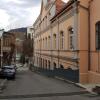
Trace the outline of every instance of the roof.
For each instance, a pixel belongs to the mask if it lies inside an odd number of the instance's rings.
[[[58,10],[54,17],[51,19],[51,22],[53,19],[59,15],[66,9],[69,11],[69,9],[71,9],[72,7],[70,7],[74,2],[77,1],[77,0],[74,1],[74,0],[70,0],[66,4],[62,5],[61,9]],[[70,8],[69,7],[70,7]]]
[[[26,33],[27,32],[27,28],[25,27],[21,28],[18,28],[9,30],[8,32],[21,32]]]
[[[16,36],[12,33],[8,32],[4,32],[3,35],[4,36]]]

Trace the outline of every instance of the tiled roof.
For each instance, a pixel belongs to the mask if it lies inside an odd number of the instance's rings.
[[[65,3],[60,0],[56,0],[56,6],[57,6],[56,10],[57,10],[55,15],[51,20],[55,18],[57,16],[67,8],[75,1],[71,0],[70,0],[66,3]]]
[[[60,10],[67,4],[65,3],[61,0],[56,0],[56,14],[60,12]]]

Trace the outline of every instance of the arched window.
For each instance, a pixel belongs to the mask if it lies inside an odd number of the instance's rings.
[[[41,65],[40,63],[41,69],[43,67],[42,64],[42,57],[41,60]]]
[[[55,61],[53,64],[54,69],[58,68],[57,67]]]
[[[50,46],[51,42],[50,44],[51,37],[49,36],[48,36],[48,47],[50,50]]]
[[[41,40],[39,40],[39,50],[41,46]]]
[[[56,48],[56,34],[53,34],[53,46],[55,50]]]
[[[44,38],[43,40],[43,50],[44,48]]]
[[[45,48],[46,50],[48,45],[47,42],[47,36],[45,39]]]
[[[74,50],[74,31],[72,27],[71,26],[68,30],[69,36],[69,48],[70,50]]]
[[[47,60],[45,60],[45,69],[47,69]]]
[[[100,50],[100,22],[99,20],[96,24],[96,50]]]
[[[50,71],[50,68],[51,64],[49,60],[48,63],[48,67]]]
[[[64,69],[64,66],[62,65],[59,66],[61,67],[59,68]]]
[[[60,49],[64,49],[64,32],[62,30],[60,33]]]
[[[45,64],[44,60],[45,61],[43,58],[43,70],[44,68]]]

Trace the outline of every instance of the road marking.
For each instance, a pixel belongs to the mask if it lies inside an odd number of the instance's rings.
[[[3,95],[5,96],[0,96],[0,99],[18,99],[29,98],[33,98],[46,97],[50,97],[61,96],[59,97],[64,96],[68,96],[81,95],[89,93],[86,91],[78,91],[80,92],[76,92],[62,93],[55,93],[41,94],[36,94],[22,95],[7,95],[9,96]]]

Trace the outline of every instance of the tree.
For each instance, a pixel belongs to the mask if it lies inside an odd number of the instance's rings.
[[[11,43],[10,45],[11,49],[7,58],[7,62],[9,66],[10,65],[12,61],[13,55],[14,57],[15,48],[15,44]]]
[[[28,37],[26,37],[23,43],[23,55],[25,56],[26,60],[29,60],[33,57],[33,40],[31,38],[30,34],[28,34]],[[27,61],[27,62],[28,62],[29,61]]]

